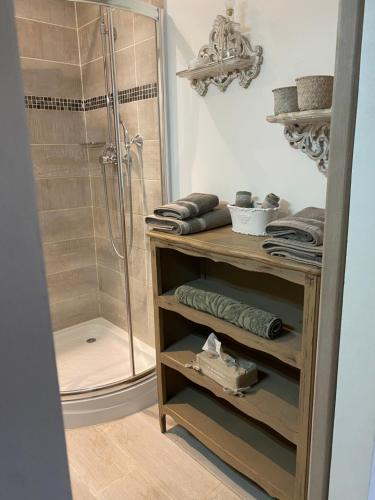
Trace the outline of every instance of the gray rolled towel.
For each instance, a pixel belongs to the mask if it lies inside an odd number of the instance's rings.
[[[183,198],[156,208],[153,213],[157,216],[173,218],[181,220],[199,216],[208,212],[214,208],[219,204],[219,199],[215,194],[193,193]]]
[[[320,208],[313,207],[309,207],[302,210],[294,215],[275,220],[269,223],[266,228],[266,233],[277,238],[279,237],[319,246],[323,244],[324,236],[325,210]]]
[[[218,318],[222,319],[261,337],[269,339],[273,339],[281,332],[282,326],[282,320],[273,314],[251,306],[242,302],[235,300],[217,293],[207,291],[188,285],[182,285],[176,289],[175,294],[179,302],[195,309],[212,315]]]
[[[231,224],[231,218],[229,210],[226,206],[220,206],[198,217],[194,217],[186,220],[181,220],[169,217],[163,217],[152,215],[146,217],[145,222],[150,225],[150,227],[156,230],[177,235],[183,235],[196,233],[215,228]]]

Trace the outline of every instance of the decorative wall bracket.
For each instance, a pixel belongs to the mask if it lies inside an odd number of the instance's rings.
[[[248,88],[252,80],[258,76],[263,60],[263,47],[257,46],[253,49],[249,40],[240,31],[240,25],[232,20],[229,16],[227,17],[220,15],[215,19],[212,31],[209,36],[209,44],[202,46],[195,60],[191,62],[188,69],[177,73],[178,77],[188,78],[191,82],[191,86],[202,96],[206,95],[209,85],[213,84],[218,87],[220,91],[224,92],[233,81],[238,78],[240,86]]]
[[[330,129],[331,110],[318,110],[289,113],[266,117],[270,123],[279,123],[284,125],[284,135],[291,147],[301,151],[306,154],[309,158],[315,161],[320,172],[327,176],[329,159],[330,141]]]

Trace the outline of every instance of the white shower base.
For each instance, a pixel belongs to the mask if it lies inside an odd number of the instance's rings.
[[[125,381],[132,378],[130,362],[129,339],[128,333],[110,322],[102,318],[95,319],[55,332],[54,339],[60,391],[63,398],[62,402],[65,426],[69,428],[94,424],[121,417],[139,410],[154,403],[156,399],[156,383],[154,373],[133,383]],[[155,353],[153,349],[137,339],[134,339],[134,358],[136,375],[146,372],[155,366]]]

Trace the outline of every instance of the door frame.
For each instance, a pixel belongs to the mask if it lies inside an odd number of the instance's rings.
[[[353,152],[355,132],[364,11],[365,0],[340,0],[338,20],[334,92],[330,141],[330,152],[326,204],[325,245],[323,265],[321,296],[321,306],[317,344],[310,454],[310,462],[308,486],[308,500],[325,500],[328,496],[337,376],[345,270],[349,215]]]

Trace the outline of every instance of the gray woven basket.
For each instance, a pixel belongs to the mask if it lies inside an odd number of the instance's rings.
[[[307,76],[296,79],[298,99],[298,106],[301,111],[308,110],[331,108],[332,104],[333,86],[334,80],[334,76],[325,76],[317,75],[315,76]]]
[[[275,115],[283,113],[288,113],[298,111],[297,87],[295,86],[279,88],[273,90],[274,98],[274,111]]]

